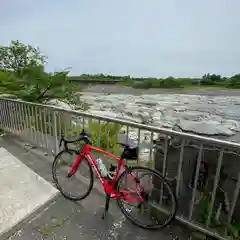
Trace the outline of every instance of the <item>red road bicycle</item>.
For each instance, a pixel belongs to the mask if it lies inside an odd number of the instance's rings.
[[[86,198],[90,193],[93,187],[94,178],[93,169],[94,169],[106,193],[106,200],[104,212],[102,218],[104,219],[109,208],[109,202],[111,198],[116,199],[119,207],[123,214],[134,224],[146,229],[159,229],[164,227],[170,223],[174,218],[176,213],[176,198],[167,181],[160,173],[152,169],[138,166],[130,167],[124,162],[124,159],[136,160],[138,156],[138,147],[132,147],[124,143],[120,143],[124,149],[120,158],[111,153],[107,152],[102,149],[92,146],[90,136],[83,130],[79,137],[74,140],[67,140],[62,137],[60,141],[60,147],[64,142],[64,149],[56,156],[52,166],[52,172],[54,181],[56,186],[64,197],[70,200],[77,201]],[[108,174],[104,176],[98,163],[91,153],[93,150],[99,153],[104,154],[114,159],[118,162],[117,166],[111,165],[110,169],[115,171],[112,177]],[[70,186],[66,192],[60,180],[69,180],[75,176],[78,181],[74,186],[74,190],[77,186],[77,194],[70,193],[71,188]],[[68,148],[68,144],[83,141],[84,144],[80,151]],[[74,156],[74,162],[65,162],[61,163],[61,158],[66,155],[71,157]],[[84,192],[80,193],[80,185],[88,186]],[[57,170],[58,165],[64,169],[60,171],[60,178]],[[78,174],[79,169],[84,168],[84,174]],[[135,206],[138,216],[133,215]],[[151,177],[147,180],[143,178],[147,176]],[[126,182],[131,186],[125,186]],[[86,179],[90,182],[86,184]],[[85,177],[88,173],[88,178]],[[126,180],[125,185],[123,180]],[[131,208],[126,207],[125,204]]]

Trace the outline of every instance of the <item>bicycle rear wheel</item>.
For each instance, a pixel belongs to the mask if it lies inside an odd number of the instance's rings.
[[[172,191],[170,186],[166,180],[160,173],[154,170],[148,168],[142,167],[132,167],[132,168],[125,170],[119,177],[116,183],[116,191],[119,192],[129,190],[133,191],[135,196],[139,199],[136,188],[140,186],[143,190],[142,195],[144,199],[144,203],[135,202],[135,203],[119,198],[117,200],[118,205],[123,214],[132,222],[140,227],[147,229],[159,229],[164,227],[168,225],[174,218],[176,214],[177,204],[176,197]],[[133,178],[137,176],[137,181]],[[136,209],[135,214],[133,209]],[[150,177],[147,180],[146,177]]]
[[[93,171],[87,159],[84,156],[75,174],[68,178],[68,174],[74,163],[76,158],[80,154],[75,150],[69,149],[61,151],[56,157],[52,165],[52,174],[54,182],[57,188],[65,198],[75,201],[81,200],[87,197],[90,193],[93,187]]]

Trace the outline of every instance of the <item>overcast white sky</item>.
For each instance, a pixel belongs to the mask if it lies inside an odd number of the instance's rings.
[[[91,73],[101,73],[119,75],[128,75],[140,77],[152,76],[161,77],[172,76],[181,77],[185,76],[194,77],[201,76],[206,73],[215,73],[227,76],[240,72],[240,0],[99,0],[38,0],[2,0],[0,10],[0,45],[8,44],[12,40],[17,40],[37,46],[50,58],[47,67],[49,71],[59,70],[68,67],[72,67],[72,74]]]

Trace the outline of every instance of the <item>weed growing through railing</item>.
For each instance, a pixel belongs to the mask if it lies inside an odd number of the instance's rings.
[[[118,149],[117,143],[118,139],[118,135],[121,129],[121,125],[119,124],[114,123],[102,122],[99,124],[99,122],[95,120],[90,120],[86,121],[85,119],[84,129],[86,132],[90,134],[92,140],[92,144],[103,149],[108,150],[114,153],[116,153]],[[83,128],[82,124],[79,124],[71,128],[69,125],[67,132],[67,137],[69,138],[73,138],[79,136]]]
[[[93,143],[94,146],[98,146],[106,150],[111,150],[114,152],[118,151],[117,150],[117,147],[118,135],[121,129],[121,125],[120,124],[112,123],[105,122],[100,124],[96,121],[92,121],[90,120],[88,125],[87,128],[87,133],[88,131],[91,135]]]
[[[223,203],[224,199],[222,199],[220,190],[222,189],[218,186],[216,195],[219,197],[215,199],[215,202],[209,226],[212,230],[213,229],[219,233],[219,234],[224,235],[226,230],[227,230],[227,235],[231,237],[231,239],[237,240],[236,239],[240,240],[240,224],[235,222],[231,224],[227,223],[227,212],[223,210]],[[205,186],[205,187],[201,192],[202,197],[196,207],[196,220],[201,223],[205,225],[206,224],[210,208],[212,191],[208,188],[210,186]]]
[[[85,119],[84,124],[79,120],[75,119],[73,125],[73,119],[71,116],[67,117],[66,114],[58,112],[55,113],[55,118],[53,112],[42,109],[34,109],[29,113],[29,117],[25,119],[25,128],[31,129],[51,136],[56,135],[60,137],[62,135],[66,135],[67,138],[76,138],[81,132],[83,128],[86,132],[90,134],[94,146],[97,146],[106,150],[110,150],[116,154],[118,148],[117,145],[118,135],[122,127],[120,124],[106,122],[102,122],[99,124],[98,120]],[[56,126],[53,125],[56,124]]]
[[[232,240],[239,240],[240,238],[240,223],[234,222],[236,223],[228,224],[226,225],[227,231],[230,236]]]
[[[34,131],[40,132],[48,135],[53,136],[54,134],[55,128],[53,122],[54,124],[54,117],[52,113],[52,112],[42,109],[32,109],[32,110],[28,112],[28,118],[26,115],[25,123],[25,127]],[[57,133],[59,136],[61,127],[59,126],[57,126]]]
[[[68,134],[67,133],[73,124],[71,124],[72,120],[71,116],[69,116],[69,114],[61,112],[55,112],[51,111],[46,108],[45,109],[41,108],[37,108],[39,109],[33,109],[27,113],[24,120],[24,124],[25,128],[45,134],[51,136],[55,136],[56,134],[59,138],[62,135]]]
[[[235,221],[231,223],[221,222],[219,224],[215,225],[214,229],[218,231],[222,236],[226,234],[226,239],[233,240],[240,240],[240,223]]]
[[[72,116],[66,113],[56,111],[55,113],[48,109],[37,108],[32,110],[27,114],[31,116],[26,116],[25,123],[24,127],[33,131],[44,134],[44,135],[53,136],[57,135],[59,140],[62,134],[66,139],[74,139],[78,137],[84,127],[85,131],[91,135],[93,145],[101,148],[117,155],[120,156],[124,148],[117,144],[119,134],[123,128],[123,126],[119,124],[110,122],[99,121],[94,119],[84,119],[80,117],[76,116]],[[154,161],[140,161],[140,163],[136,160],[132,160],[128,161],[129,166],[140,165],[153,168],[154,166]],[[78,149],[82,147],[82,143],[77,143],[73,145]]]
[[[197,215],[196,213],[197,221],[198,221],[205,224],[207,220],[209,209],[210,208],[211,196],[209,193],[205,194],[207,193],[202,193],[202,196],[197,206]]]

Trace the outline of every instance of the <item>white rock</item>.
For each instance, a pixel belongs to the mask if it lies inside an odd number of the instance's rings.
[[[240,131],[240,123],[234,120],[222,120],[222,122],[220,122],[224,125],[223,126],[228,128],[228,129],[236,131]]]
[[[240,130],[240,105],[240,97],[238,96],[227,97],[223,96],[203,96],[195,95],[173,94],[157,94],[153,95],[149,94],[143,94],[139,96],[128,94],[116,94],[104,95],[100,93],[83,93],[80,99],[85,99],[94,103],[90,108],[90,112],[97,113],[101,112],[101,115],[109,116],[136,122],[141,122],[142,120],[147,123],[158,127],[173,128],[178,125],[185,131],[192,131],[196,133],[211,135],[221,134],[226,135],[231,135]],[[141,130],[140,138],[144,140],[144,135]],[[147,137],[150,138],[149,134]]]
[[[234,132],[223,126],[219,123],[214,121],[202,122],[194,122],[187,120],[180,120],[180,122],[178,125],[182,130],[199,134],[208,135],[225,135],[229,136],[234,135]]]
[[[153,112],[152,118],[154,122],[160,121],[161,118],[163,114],[161,113],[163,112],[157,111],[154,113]]]
[[[118,114],[117,116],[117,113],[115,113],[108,111],[103,111],[93,110],[89,110],[91,111],[87,111],[91,114],[105,117],[117,118]]]
[[[74,109],[74,105],[69,104],[65,102],[61,101],[57,99],[52,99],[48,101],[47,104],[59,107],[67,110],[71,110]]]

